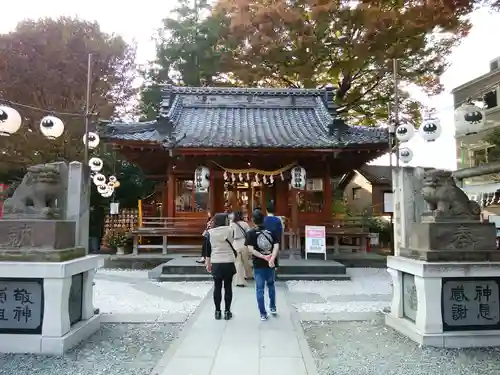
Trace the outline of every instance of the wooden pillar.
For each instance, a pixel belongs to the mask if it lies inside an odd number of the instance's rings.
[[[275,182],[276,189],[275,206],[275,214],[279,216],[284,216],[290,219],[291,212],[288,211],[289,193],[288,187],[288,183],[280,179]]]
[[[267,208],[266,199],[267,187],[265,184],[261,183],[261,187],[260,191],[261,195],[260,196],[260,204],[259,202],[262,211],[264,215],[267,215]]]
[[[168,173],[167,186],[167,217],[174,217],[175,215],[175,202],[176,204],[175,196],[176,192],[175,191],[175,177],[171,168]]]
[[[215,196],[216,188],[215,184],[216,180],[215,173],[211,170],[210,177],[209,195],[208,210],[210,211],[211,215],[215,215],[216,211],[215,202]]]
[[[330,170],[329,165],[326,166],[323,182],[324,209],[323,216],[325,221],[330,222],[332,218],[332,202],[333,198],[331,182]]]
[[[239,209],[238,205],[237,194],[237,186],[234,182],[230,189],[230,193],[231,193],[229,202],[231,211],[234,211]]]
[[[290,245],[289,247],[300,248],[300,237],[299,224],[298,211],[298,207],[299,189],[290,189],[291,199],[292,204],[291,207],[291,228],[295,235],[295,243]]]
[[[162,191],[161,197],[162,201],[162,209],[161,216],[166,217],[164,216],[168,216],[168,184],[166,180],[163,180],[162,183],[163,186]]]

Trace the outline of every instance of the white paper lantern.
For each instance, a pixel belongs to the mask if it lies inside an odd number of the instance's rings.
[[[94,172],[98,172],[102,170],[103,166],[103,160],[99,158],[95,157],[94,157],[89,160],[89,166],[91,171]]]
[[[292,188],[297,189],[304,189],[306,185],[306,173],[305,169],[300,166],[295,166],[291,171],[291,184]]]
[[[476,134],[481,131],[485,124],[485,119],[486,117],[483,109],[477,106],[470,102],[466,102],[461,106],[456,109],[454,113],[455,131],[455,136],[460,136]]]
[[[20,128],[22,124],[22,119],[18,111],[13,108],[6,106],[0,106],[0,136],[9,136],[17,132]]]
[[[93,183],[97,186],[106,186],[106,177],[103,175],[99,173],[97,173],[93,178]]]
[[[94,132],[88,132],[86,136],[85,134],[83,137],[83,142],[85,146],[87,139],[88,141],[88,148],[90,149],[94,149],[98,146],[100,142],[100,138],[98,134]]]
[[[398,154],[399,159],[404,163],[408,163],[412,161],[413,157],[413,153],[411,149],[407,147],[402,147],[404,148],[400,148]]]
[[[436,118],[432,118],[434,119],[427,119],[423,121],[419,129],[419,132],[422,137],[425,141],[430,142],[435,141],[441,134],[441,126],[440,121]]]
[[[40,122],[40,129],[43,135],[47,138],[51,139],[55,139],[59,137],[63,134],[64,130],[64,125],[61,119],[54,116],[45,116]]]
[[[108,178],[109,182],[110,182],[114,183],[118,181],[117,180],[116,176],[112,175]]]
[[[399,142],[406,142],[410,140],[413,136],[415,132],[415,131],[414,127],[410,124],[402,124],[397,127],[395,133],[397,138]]]
[[[98,193],[102,195],[103,194],[107,192],[109,190],[106,184],[99,184],[101,185],[97,185],[97,189]]]
[[[205,189],[209,188],[210,182],[210,169],[204,166],[201,166],[197,168],[196,167],[194,180],[196,189]],[[235,178],[234,174],[232,174],[233,183],[235,179]]]
[[[114,189],[110,188],[111,187],[107,186],[105,191],[102,193],[101,194],[102,197],[107,198],[111,197],[113,194],[114,193]]]

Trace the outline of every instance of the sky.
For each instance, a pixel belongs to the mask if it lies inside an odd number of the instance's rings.
[[[500,56],[500,43],[493,42],[500,33],[500,15],[484,10],[478,10],[471,17],[474,26],[470,33],[453,52],[450,58],[451,67],[441,77],[446,92],[430,99],[416,92],[416,96],[428,105],[432,105],[437,111],[443,129],[441,137],[433,143],[426,143],[417,136],[407,144],[412,149],[414,156],[410,165],[452,169],[456,169],[456,156],[454,134],[452,89],[489,71],[489,61]],[[141,7],[141,3],[131,3],[115,0],[88,0],[84,2],[55,0],[24,0],[20,2],[12,2],[2,7],[2,21],[0,25],[0,33],[8,32],[14,29],[17,23],[26,18],[55,17],[65,15],[78,17],[99,22],[104,32],[119,34],[129,41],[136,41],[138,48],[138,63],[145,63],[154,58],[155,49],[152,37],[161,25],[161,20],[166,17],[175,5],[175,0],[148,0],[147,6]],[[390,157],[384,156],[375,161],[374,164],[388,165]]]

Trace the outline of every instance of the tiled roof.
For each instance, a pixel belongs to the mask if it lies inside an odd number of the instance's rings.
[[[365,165],[359,169],[358,168],[358,172],[362,174],[371,184],[390,184],[392,180],[392,168],[389,166]]]
[[[162,143],[166,147],[195,147],[218,148],[236,147],[257,148],[323,148],[344,147],[366,144],[387,144],[386,132],[377,128],[352,127],[335,121],[335,108],[332,101],[333,92],[325,90],[291,89],[200,88],[166,87],[163,93],[163,100],[158,121],[131,124],[113,123],[104,127],[103,137],[114,140],[130,140]]]

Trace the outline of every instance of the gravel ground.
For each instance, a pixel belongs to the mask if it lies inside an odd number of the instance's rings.
[[[378,311],[389,306],[391,298],[392,292],[391,278],[385,269],[363,268],[348,268],[347,273],[353,278],[349,281],[291,281],[287,282],[288,292],[288,297],[296,309],[300,312],[328,313],[347,312],[367,312]]]
[[[132,270],[112,270],[100,269],[96,275],[95,284],[94,305],[99,308],[102,313],[129,313],[146,314],[157,313],[161,315],[176,313],[192,314],[212,287],[212,282],[171,282],[161,283],[149,280],[147,276],[148,271]]]
[[[500,375],[500,348],[456,349],[443,349],[427,347],[421,347],[392,329],[385,327],[382,322],[367,321],[363,322],[302,322],[304,331],[316,361],[319,375],[469,375]]]
[[[170,324],[102,324],[100,330],[84,342],[61,357],[49,356],[0,354],[0,375],[149,375],[172,341],[176,338],[181,326]]]

